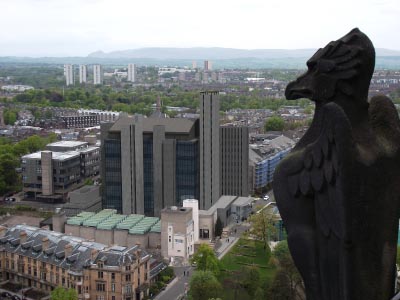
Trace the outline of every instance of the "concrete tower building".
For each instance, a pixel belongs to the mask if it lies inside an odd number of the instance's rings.
[[[85,65],[80,65],[79,68],[79,83],[81,84],[86,83],[87,79],[87,66]]]
[[[100,65],[94,65],[93,68],[93,83],[94,85],[103,84],[103,77],[102,66]]]
[[[248,127],[220,127],[221,149],[221,191],[222,195],[249,196],[249,185],[248,181],[249,171],[249,144],[248,140],[249,132]]]
[[[198,130],[199,122],[187,119],[169,118],[144,118],[137,115],[133,117],[121,117],[114,123],[101,123],[101,130],[101,165],[103,192],[102,198],[103,208],[110,208],[115,209],[124,214],[136,213],[151,216],[160,216],[163,207],[182,205],[182,200],[189,198],[199,198],[199,192],[199,153]]]
[[[128,64],[128,81],[131,82],[135,82],[136,80],[136,65],[134,64]]]
[[[200,209],[206,210],[212,206],[219,198],[221,194],[220,187],[220,139],[219,116],[219,109],[220,105],[219,100],[219,92],[212,91],[208,92],[201,92],[200,95],[200,172]]]
[[[66,84],[67,86],[75,84],[74,83],[74,70],[73,65],[69,64],[65,64],[67,65],[64,65],[64,75],[66,80]]]
[[[204,63],[204,71],[210,71],[212,69],[212,65],[211,61],[207,60],[205,60]]]

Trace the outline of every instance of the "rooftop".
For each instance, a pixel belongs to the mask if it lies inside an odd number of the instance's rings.
[[[52,159],[55,160],[65,160],[80,156],[79,152],[75,151],[59,152],[55,152],[49,151],[52,152]],[[41,159],[41,155],[42,151],[38,151],[38,152],[33,153],[22,156],[22,159]]]
[[[80,147],[85,146],[89,143],[86,142],[78,141],[60,141],[52,143],[51,143],[46,146],[55,147]]]
[[[173,118],[142,118],[143,133],[149,133],[153,132],[153,128],[157,125],[161,125],[165,126],[165,133],[177,133],[186,134],[190,132],[195,124],[194,120],[187,119]],[[110,131],[119,132],[123,128],[127,126],[132,125],[136,122],[134,117],[122,117],[117,120],[111,128]]]
[[[105,267],[110,266],[112,267],[132,264],[136,261],[138,254],[142,260],[149,258],[148,254],[137,246],[131,247],[109,247],[103,244],[89,241],[79,237],[65,235],[57,232],[46,230],[31,226],[23,225],[18,225],[8,228],[0,226],[0,250],[10,252],[29,257],[61,267],[72,273],[81,272],[83,268],[97,263],[100,259]],[[67,248],[70,248],[67,253]]]
[[[146,217],[143,215],[134,214],[128,215],[117,214],[116,210],[110,209],[105,209],[97,213],[87,212],[82,212],[75,216],[68,219],[66,224],[72,225],[92,227],[96,227],[98,229],[111,230],[116,229],[125,230],[129,230],[129,234],[144,234],[150,231],[153,232],[160,232],[160,219],[156,217]]]

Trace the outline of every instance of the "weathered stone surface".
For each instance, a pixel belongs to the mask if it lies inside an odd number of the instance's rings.
[[[395,269],[400,202],[400,123],[397,112],[391,100],[384,96],[377,96],[368,101],[368,90],[375,63],[375,50],[369,38],[357,29],[353,29],[349,34],[317,51],[307,63],[308,71],[286,87],[286,99],[310,98],[316,105],[314,119],[309,129],[290,154],[279,164],[274,177],[274,192],[280,212],[288,232],[288,243],[295,263],[304,280],[308,300],[388,300],[394,295]]]

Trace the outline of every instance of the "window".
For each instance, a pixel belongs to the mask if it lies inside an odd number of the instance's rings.
[[[103,277],[103,273],[104,272],[100,271],[98,273],[98,278],[102,279]]]
[[[103,295],[97,295],[96,298],[96,300],[105,300],[105,296]]]
[[[126,281],[131,281],[131,274],[128,274],[124,277],[126,277]]]
[[[126,285],[125,288],[125,293],[127,294],[131,294],[132,290],[132,286],[130,285]]]
[[[111,273],[111,279],[114,280],[115,280],[115,273]]]
[[[101,291],[101,292],[105,291],[105,283],[97,283],[96,286],[96,291]]]
[[[129,265],[127,266],[126,266],[125,270],[127,271],[131,270],[131,266]]]
[[[114,292],[115,292],[115,283],[111,283],[111,291]]]

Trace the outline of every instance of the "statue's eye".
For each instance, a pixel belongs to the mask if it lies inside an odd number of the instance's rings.
[[[334,69],[335,65],[332,61],[323,59],[322,59],[318,61],[317,71],[321,73],[326,73],[330,72]]]
[[[307,64],[307,66],[309,70],[313,70],[317,64],[316,61],[308,61]]]

